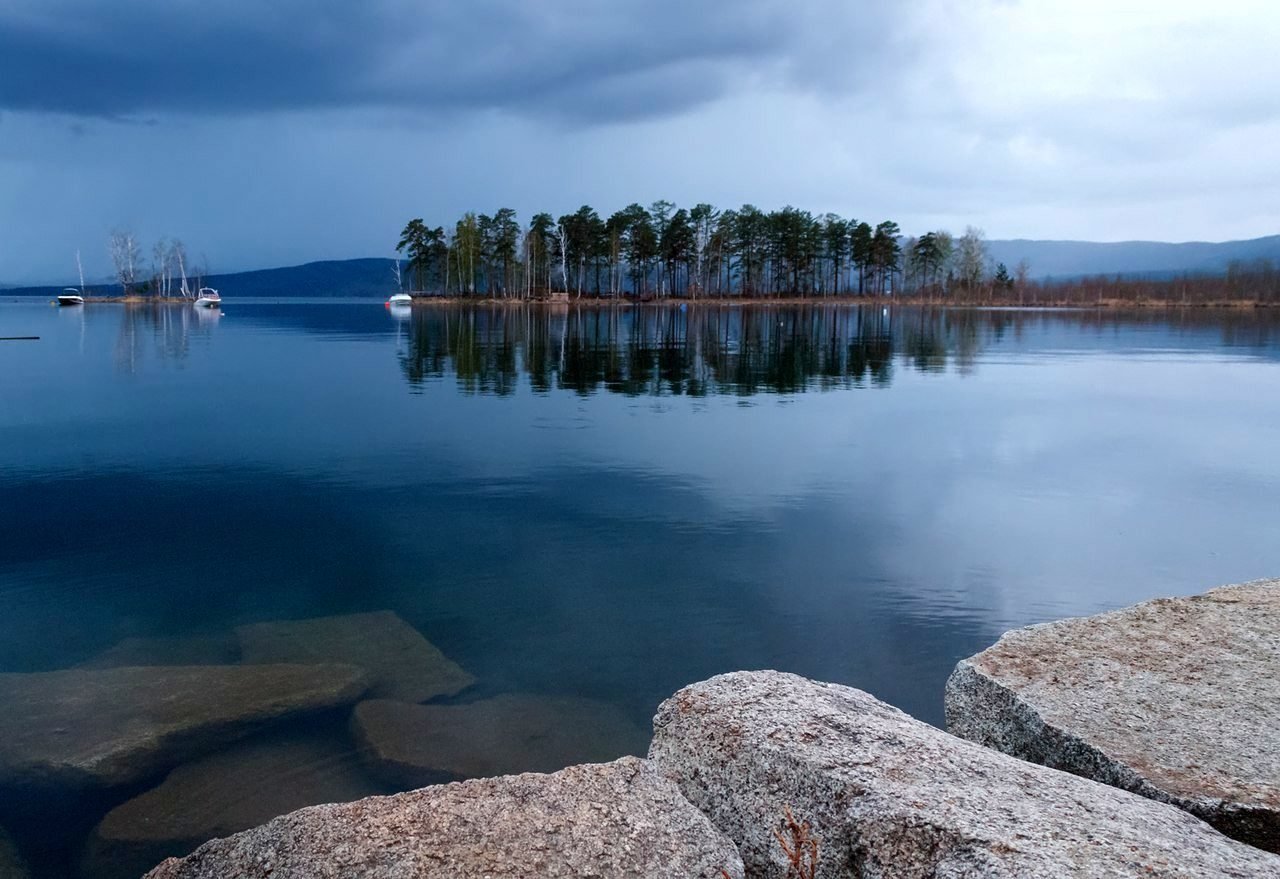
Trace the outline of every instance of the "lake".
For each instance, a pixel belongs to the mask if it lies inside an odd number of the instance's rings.
[[[380,301],[227,301],[222,315],[180,307],[95,305],[67,310],[30,300],[0,300],[0,336],[39,335],[39,341],[0,342],[0,822],[43,876],[134,874],[147,859],[232,829],[245,808],[256,821],[335,791],[410,787],[431,773],[542,767],[562,754],[588,759],[640,748],[657,704],[684,684],[733,669],[776,668],[857,687],[939,725],[943,683],[956,661],[991,644],[1005,629],[1280,573],[1280,312],[1247,310],[1145,312],[883,309],[881,307],[427,307],[391,312]],[[96,735],[95,720],[112,700],[159,713],[172,668],[260,668],[266,663],[370,669],[391,731],[358,728],[346,695],[268,723],[265,715],[165,744],[105,781],[16,770],[25,748]],[[395,723],[458,731],[429,755],[426,776],[387,775],[367,762],[373,735],[396,736]],[[166,796],[198,814],[203,790],[217,815],[190,817],[189,827],[139,830]],[[267,778],[276,797],[212,790],[208,778]],[[446,666],[466,682],[438,686],[425,680]],[[41,741],[25,745],[15,729],[37,730]]]

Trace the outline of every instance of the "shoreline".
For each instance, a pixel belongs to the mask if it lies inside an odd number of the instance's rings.
[[[585,297],[581,299],[562,300],[471,297],[413,296],[412,306],[444,307],[459,306],[543,306],[562,309],[572,307],[605,308],[662,307],[704,307],[717,308],[823,306],[854,307],[917,307],[986,310],[1065,310],[1086,311],[1131,309],[1140,310],[1246,310],[1280,308],[1280,302],[1219,300],[1204,302],[1172,302],[1157,300],[1124,300],[1106,299],[1092,304],[1059,300],[1036,302],[962,302],[926,297],[877,298],[867,297],[837,297],[723,298],[691,299],[680,297],[645,300]]]
[[[137,305],[194,305],[196,300],[179,297],[110,296],[84,296],[82,305],[114,304]],[[49,299],[50,305],[57,305],[57,299]],[[13,297],[17,298],[29,298],[27,297]]]
[[[1140,300],[1107,299],[1086,303],[1063,300],[964,302],[928,297],[824,297],[792,296],[772,298],[746,297],[693,299],[682,297],[657,299],[605,298],[587,297],[565,300],[484,297],[428,296],[413,294],[411,307],[526,307],[611,309],[692,307],[697,308],[735,308],[821,306],[848,308],[940,308],[962,310],[1069,310],[1074,311],[1161,310],[1240,311],[1280,309],[1280,301],[1246,300],[1217,300],[1198,302],[1178,302],[1146,299]],[[183,306],[194,305],[194,300],[177,297],[85,296],[83,306],[112,304],[119,305]],[[229,299],[241,303],[259,301],[297,300],[309,302],[346,297],[274,297],[252,296],[237,298],[233,295]],[[385,298],[365,297],[369,303],[386,303]],[[14,296],[13,300],[40,299],[45,297]],[[56,299],[47,299],[49,305],[57,305]]]

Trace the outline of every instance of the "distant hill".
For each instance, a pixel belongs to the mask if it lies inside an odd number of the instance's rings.
[[[1034,278],[1066,278],[1093,275],[1116,275],[1164,277],[1186,274],[1221,274],[1233,260],[1252,261],[1265,258],[1280,266],[1280,235],[1241,241],[1170,243],[1140,241],[1109,243],[1039,240],[992,240],[987,243],[992,261],[1005,263],[1011,271],[1024,258]],[[366,258],[315,262],[295,266],[215,275],[205,279],[205,284],[217,288],[225,297],[385,297],[395,292],[391,258]],[[54,295],[61,290],[60,286],[4,288],[4,295]],[[114,287],[94,284],[91,292],[107,295],[116,292]]]
[[[222,296],[230,298],[245,297],[362,297],[385,298],[396,291],[392,270],[394,260],[385,258],[363,258],[357,259],[313,262],[297,266],[210,275],[202,280],[205,285],[218,289]],[[29,295],[52,296],[61,291],[62,285],[5,289],[5,295]],[[89,287],[90,295],[117,295],[120,289],[115,285],[94,284]]]
[[[205,283],[218,289],[223,296],[286,297],[302,296],[315,297],[387,297],[397,291],[392,271],[394,260],[383,258],[362,258],[346,260],[311,262],[303,265],[210,276]]]
[[[1222,274],[1233,260],[1250,261],[1267,258],[1280,266],[1280,234],[1256,239],[1215,243],[1200,242],[1172,243],[1139,241],[1110,243],[1040,240],[993,240],[988,243],[992,261],[1005,263],[1012,271],[1020,260],[1027,259],[1032,277],[1078,277],[1084,275],[1129,275],[1168,276],[1184,274]]]

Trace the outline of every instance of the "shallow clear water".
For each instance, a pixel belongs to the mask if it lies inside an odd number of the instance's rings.
[[[393,315],[378,302],[227,302],[224,314],[99,304],[77,310],[0,300],[0,336],[39,335],[39,342],[0,342],[0,672],[30,674],[81,665],[129,637],[225,637],[245,623],[391,610],[477,678],[475,687],[443,701],[469,703],[504,693],[567,695],[603,702],[643,729],[658,702],[683,684],[732,669],[771,667],[863,688],[927,721],[940,724],[942,683],[957,660],[985,647],[1007,628],[1280,573],[1280,322],[1271,312],[1103,313],[826,308],[424,309]],[[10,792],[0,814],[33,862],[51,876],[75,863],[92,876],[114,875],[111,864],[81,854],[85,836],[106,810],[164,779],[155,773],[129,788],[54,802],[55,821],[23,822],[21,797]],[[347,716],[339,711],[306,721],[343,738]]]

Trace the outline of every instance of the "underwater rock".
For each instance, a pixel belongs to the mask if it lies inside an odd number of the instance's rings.
[[[955,734],[1012,755],[1099,781],[1183,808],[1232,837],[1280,853],[1280,579],[1220,588],[1189,598],[1159,599],[1114,612],[1009,631],[992,647],[959,663],[946,686],[947,728]]]
[[[553,771],[575,763],[608,761],[629,754],[644,754],[649,736],[618,709],[606,703],[572,697],[510,694],[459,705],[415,705],[387,700],[362,701],[353,712],[352,727],[372,770],[390,783],[407,787],[464,779],[536,771]]]
[[[0,879],[27,879],[28,875],[25,865],[12,840],[1,827],[0,830]]]
[[[85,874],[100,879],[135,879],[166,857],[186,855],[211,838],[227,836],[257,826],[273,818],[310,805],[347,802],[390,791],[366,775],[351,744],[324,734],[292,733],[282,737],[259,738],[175,768],[159,786],[112,809],[93,831],[84,858]]]
[[[110,669],[77,669],[31,674],[0,674],[0,786],[36,793],[44,790],[105,788],[139,782],[288,716],[350,704],[367,690],[367,678],[359,668],[341,665],[275,665],[251,666],[126,667]]]
[[[737,844],[749,875],[763,877],[819,877],[946,877],[950,879],[1076,879],[1080,877],[1280,877],[1280,858],[1229,838],[1182,810],[1069,774],[1028,763],[950,735],[854,689],[775,672],[744,672],[719,676],[682,690],[659,706],[649,760]],[[802,861],[798,872],[775,833]]]
[[[311,663],[328,662],[354,665],[366,670],[371,680],[370,697],[419,702],[438,696],[455,694],[474,684],[474,678],[442,653],[416,630],[393,612],[383,611],[297,620],[258,623],[237,627],[245,663]]]
[[[81,668],[112,668],[130,666],[181,666],[234,664],[240,661],[239,643],[232,633],[223,635],[160,637],[128,637],[76,667]]]
[[[638,879],[742,879],[742,863],[732,843],[680,795],[676,787],[639,758],[625,758],[614,763],[571,767],[551,775],[529,774],[435,786],[397,795],[305,809],[233,837],[210,841],[182,860],[170,859],[149,872],[148,879],[219,879],[269,876],[273,879],[403,879],[495,879],[503,877]]]

